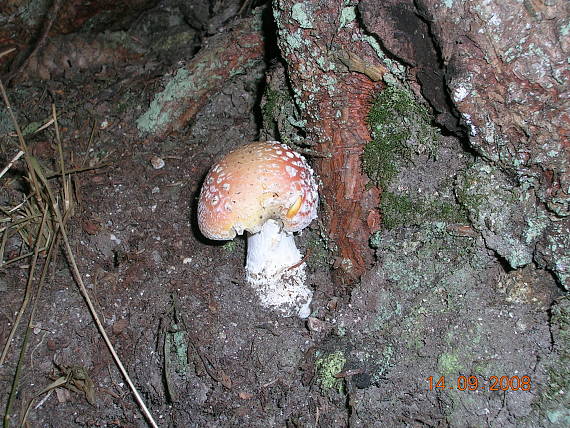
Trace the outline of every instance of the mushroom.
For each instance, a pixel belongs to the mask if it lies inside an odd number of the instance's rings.
[[[305,228],[317,215],[318,198],[317,185],[311,168],[303,157],[284,144],[272,141],[250,143],[232,151],[211,167],[202,186],[198,207],[198,223],[203,236],[215,240],[229,240],[247,231],[246,281],[256,290],[262,305],[282,312],[285,316],[296,315],[304,319],[309,315],[312,292],[305,284],[306,277],[304,260],[295,244],[293,234]]]

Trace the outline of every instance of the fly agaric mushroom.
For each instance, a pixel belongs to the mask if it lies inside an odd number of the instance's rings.
[[[305,228],[317,215],[318,197],[317,186],[311,168],[302,156],[285,145],[274,141],[250,143],[229,153],[210,169],[202,187],[198,207],[198,224],[203,235],[212,240],[229,240],[245,231],[249,232],[247,241],[246,280],[256,291],[263,306],[278,310],[288,316],[295,314],[304,319],[309,315],[312,292],[305,284],[306,277],[304,260],[295,245],[293,234]]]

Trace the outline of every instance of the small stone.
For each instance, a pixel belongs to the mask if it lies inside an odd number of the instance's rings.
[[[154,169],[160,169],[164,167],[165,165],[165,163],[163,159],[157,156],[152,156],[150,161]]]
[[[307,322],[307,328],[311,331],[317,332],[319,333],[325,331],[330,330],[330,325],[326,322],[314,317],[308,317]]]

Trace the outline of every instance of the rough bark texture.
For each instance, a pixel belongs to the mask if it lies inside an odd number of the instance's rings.
[[[424,0],[419,2],[420,9],[415,9],[408,1],[391,0],[391,7],[377,8],[377,1],[365,0],[361,5],[363,20],[369,29],[377,34],[390,52],[421,70],[426,69],[425,59],[430,49],[418,49],[414,38],[419,32],[421,40],[429,40],[427,25],[416,16],[423,14],[428,21],[441,54],[451,97],[462,115],[463,124],[468,127],[470,144],[484,156],[504,167],[541,175],[541,198],[555,205],[556,197],[569,197],[565,190],[569,179],[567,170],[569,125],[568,80],[570,73],[567,64],[567,56],[570,51],[568,39],[568,2],[559,1],[543,2],[520,2],[511,0],[498,3]],[[425,28],[415,33],[402,33],[400,28],[415,17]],[[432,73],[437,69],[437,57],[431,54],[427,66]],[[392,34],[405,34],[406,43],[402,43]],[[444,95],[444,88],[439,89],[438,97]]]
[[[449,118],[458,111],[470,145],[489,165],[500,170],[500,174],[492,173],[495,183],[511,181],[510,189],[504,195],[513,194],[521,201],[532,201],[527,207],[515,209],[498,227],[488,213],[481,215],[481,210],[469,209],[472,220],[483,235],[487,244],[515,268],[534,262],[552,271],[560,283],[567,286],[570,279],[568,249],[570,202],[569,141],[569,72],[567,59],[570,49],[568,34],[569,3],[564,1],[521,1],[509,0],[500,2],[423,0],[413,3],[406,0],[391,0],[380,5],[374,0],[363,0],[358,6],[367,29],[379,37],[384,48],[410,67],[410,77],[414,76],[422,87],[422,93],[440,113],[453,104],[440,122],[452,130],[456,130]],[[530,226],[526,213],[521,219],[519,214],[529,210],[541,220]],[[504,201],[495,200],[489,203],[496,215]],[[508,203],[501,210],[506,212],[515,203]],[[414,25],[417,31],[408,31]]]
[[[391,54],[408,67],[407,79],[412,82],[417,81],[420,85],[421,92],[425,99],[429,101],[437,114],[437,121],[452,132],[460,131],[457,111],[451,102],[446,90],[445,69],[439,58],[437,47],[431,37],[428,23],[419,13],[413,1],[403,0],[386,0],[381,2],[368,0],[363,0],[358,6],[361,18],[365,28],[381,38],[382,46]]]
[[[219,91],[233,75],[246,73],[254,65],[263,59],[264,49],[264,43],[261,30],[261,16],[257,15],[250,18],[239,21],[229,34],[219,34],[211,37],[196,56],[184,67],[178,69],[173,77],[169,79],[163,91],[156,94],[147,111],[137,119],[137,127],[142,131],[157,135],[164,135],[170,132],[179,130],[187,124],[205,104],[211,96]]]
[[[370,98],[381,86],[364,74],[350,71],[338,58],[346,59],[355,53],[359,60],[371,65],[379,63],[378,58],[370,44],[364,40],[364,35],[352,13],[353,9],[345,8],[343,2],[338,0],[326,0],[315,2],[295,2],[290,0],[274,1],[274,16],[277,24],[279,37],[278,41],[281,52],[288,65],[288,73],[297,103],[306,119],[307,143],[326,156],[315,160],[317,171],[322,181],[321,194],[323,198],[324,222],[337,251],[337,278],[343,283],[348,283],[359,277],[372,262],[372,253],[368,243],[370,235],[379,225],[377,208],[379,200],[379,192],[377,188],[366,189],[368,179],[362,174],[361,157],[365,144],[370,140],[368,128],[365,119],[368,111]]]

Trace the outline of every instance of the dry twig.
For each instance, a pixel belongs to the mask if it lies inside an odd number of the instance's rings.
[[[35,191],[35,198],[45,202],[42,221],[42,226],[47,218],[48,209],[50,210],[56,228],[63,240],[64,247],[66,252],[73,276],[94,320],[98,330],[107,346],[116,364],[132,392],[144,416],[152,427],[157,427],[156,423],[133,383],[112,344],[104,328],[89,296],[76,262],[69,240],[65,226],[65,222],[71,210],[71,191],[69,182],[65,181],[66,173],[64,166],[62,145],[57,122],[57,115],[54,105],[52,108],[53,122],[56,128],[56,137],[58,144],[60,171],[63,181],[63,213],[47,179],[43,173],[39,163],[30,155],[21,131],[11,107],[3,85],[0,80],[0,91],[17,133],[21,152],[23,150],[31,186]],[[7,426],[10,405],[17,382],[19,363],[12,390],[3,423]],[[35,261],[40,248],[36,239],[35,254],[32,266],[35,266]],[[40,286],[48,270],[44,265]],[[31,324],[29,324],[24,341],[29,333]],[[21,348],[20,359],[26,348]],[[34,275],[29,275],[30,285]],[[28,298],[30,292],[27,287],[26,294]],[[37,235],[41,235],[43,225]],[[52,253],[53,245],[50,249],[50,258]],[[11,340],[6,343],[7,348]]]

